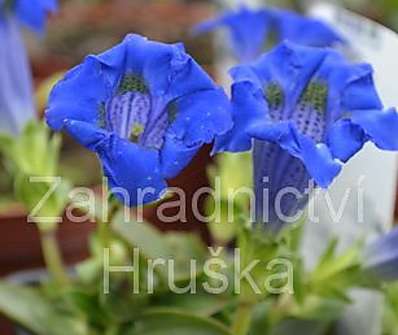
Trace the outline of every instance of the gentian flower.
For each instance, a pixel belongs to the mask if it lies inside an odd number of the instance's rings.
[[[343,163],[348,161],[367,141],[371,141],[383,150],[398,150],[398,112],[394,109],[384,110],[374,86],[371,66],[367,64],[352,64],[339,53],[328,49],[305,47],[285,42],[252,64],[237,66],[230,71],[234,81],[232,89],[232,110],[234,125],[232,130],[216,140],[215,152],[226,151],[238,152],[252,149],[254,140],[254,180],[255,184],[257,221],[270,223],[279,230],[281,222],[285,222],[294,217],[306,206],[309,193],[307,189],[312,180],[316,186],[327,188],[339,173]]]
[[[13,18],[8,17],[0,21],[0,39],[2,45],[0,49],[0,133],[15,134],[20,133],[27,122],[35,117],[35,113],[31,74],[25,48],[20,33],[18,25]]]
[[[346,43],[345,39],[341,36],[330,26],[326,23],[320,20],[306,17],[291,11],[285,10],[277,10],[276,8],[273,12],[275,25],[276,41],[279,42],[286,40],[305,46],[320,47],[331,47],[335,45]]]
[[[194,34],[200,34],[205,33],[221,27],[227,28],[230,35],[230,43],[233,53],[240,63],[245,63],[254,60],[264,52],[267,46],[271,46],[271,43],[278,43],[286,40],[303,45],[321,47],[331,46],[335,44],[344,42],[343,38],[336,33],[330,26],[319,20],[305,17],[289,11],[270,8],[250,9],[242,5],[239,9],[226,11],[218,17],[204,22],[198,25],[194,29]]]
[[[58,6],[58,0],[0,0],[0,22],[2,16],[10,15],[14,17],[21,23],[28,27],[30,29],[37,33],[42,34],[45,28],[46,20],[48,14],[57,10]]]
[[[170,45],[151,41],[137,35],[129,35],[119,45],[97,56],[88,56],[83,63],[67,73],[64,79],[57,84],[50,95],[49,106],[46,116],[49,126],[56,130],[64,129],[83,145],[98,154],[111,187],[122,188],[128,192],[128,202],[124,194],[122,200],[130,206],[153,201],[159,198],[166,186],[166,179],[176,176],[189,162],[203,144],[212,142],[215,136],[225,133],[232,125],[229,110],[229,101],[222,89],[216,86],[207,74],[185,51],[181,44]],[[139,190],[148,190],[144,198],[139,196]]]
[[[0,0],[0,39],[1,43],[0,54],[0,133],[18,134],[29,120],[35,118],[35,111],[33,95],[31,73],[25,48],[20,32],[18,21],[22,22],[37,32],[42,32],[44,28],[45,16],[47,11],[55,10],[55,0],[44,0],[40,1],[26,0]]]
[[[391,281],[398,280],[398,229],[396,228],[378,239],[366,247],[363,257],[363,266],[366,272],[367,272],[376,278],[386,281]]]
[[[243,62],[249,61],[254,59],[263,52],[269,32],[269,31],[273,24],[273,17],[270,11],[263,9],[250,9],[244,6],[236,11],[227,11],[217,18],[206,21],[196,26],[194,29],[194,34],[200,34],[208,32],[220,27],[225,27],[228,29],[230,40],[230,45],[236,58]]]

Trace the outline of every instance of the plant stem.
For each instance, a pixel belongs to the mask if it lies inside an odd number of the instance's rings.
[[[98,235],[103,247],[107,247],[109,246],[110,238],[110,234],[109,223],[107,222],[102,221],[98,221]]]
[[[40,234],[42,249],[43,254],[47,268],[51,275],[55,281],[60,287],[64,287],[68,285],[69,279],[64,267],[64,266],[56,237],[56,232],[55,228],[50,230],[41,230]]]
[[[252,319],[252,315],[253,309],[255,305],[255,300],[252,295],[251,288],[246,283],[242,283],[241,291],[239,296],[239,300],[238,307],[235,314],[234,321],[232,327],[232,333],[235,335],[248,335],[250,328]],[[239,231],[237,241],[240,252],[240,261],[243,267],[247,266],[252,259],[254,250],[253,249],[254,243],[253,245],[252,237],[253,231],[247,231],[243,225]]]
[[[107,220],[106,221],[97,219],[98,225],[98,235],[104,247],[108,247],[111,240],[112,234],[112,232],[111,225],[115,216],[121,207],[121,204],[116,200],[112,198],[111,199],[108,205],[109,209],[108,211]]]
[[[250,328],[252,317],[253,304],[241,302],[239,305],[235,315],[234,322],[232,326],[232,333],[235,335],[247,335],[250,329]]]

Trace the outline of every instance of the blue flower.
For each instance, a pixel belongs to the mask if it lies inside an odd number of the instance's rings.
[[[16,135],[21,132],[27,122],[35,117],[35,112],[33,95],[31,74],[25,48],[20,33],[18,25],[12,17],[7,17],[0,21],[0,39],[1,43],[0,54],[0,133],[4,133]]]
[[[44,30],[45,20],[47,12],[55,11],[57,7],[57,0],[0,0],[0,39],[1,43],[0,54],[0,133],[16,134],[20,133],[27,121],[36,117],[34,103],[31,72],[24,44],[19,29],[17,21],[21,22],[36,32],[41,34]]]
[[[282,41],[287,40],[304,46],[321,47],[331,47],[337,44],[344,44],[346,43],[345,39],[330,26],[324,22],[320,20],[306,17],[287,10],[274,10],[276,38],[277,41]]]
[[[347,161],[362,148],[367,141],[373,141],[380,149],[398,150],[398,112],[394,109],[384,110],[374,86],[371,66],[367,64],[352,64],[337,52],[327,49],[305,47],[285,42],[252,64],[235,67],[231,72],[234,82],[232,89],[232,113],[235,126],[225,135],[217,138],[214,151],[229,151],[236,152],[250,150],[254,146],[254,169],[257,221],[269,222],[280,228],[279,223],[295,216],[307,204],[309,191],[307,189],[310,181],[314,181],[316,186],[327,188],[340,171],[343,163]]]
[[[203,70],[185,51],[181,44],[170,45],[151,41],[137,35],[128,35],[121,44],[97,56],[88,56],[84,62],[67,73],[64,79],[57,84],[51,94],[46,115],[48,123],[55,130],[64,129],[83,145],[98,154],[111,187],[122,188],[128,192],[129,202],[123,194],[124,201],[132,205],[150,202],[159,198],[166,187],[166,179],[174,177],[187,165],[203,144],[212,142],[215,136],[225,133],[232,125],[229,109],[230,103],[223,90],[217,86]],[[144,198],[138,193],[148,191]]]
[[[5,16],[10,15],[15,16],[18,20],[29,28],[36,32],[40,34],[44,32],[45,27],[46,23],[47,14],[51,12],[55,12],[58,8],[58,0],[0,0],[0,22]]]
[[[208,32],[220,27],[224,27],[228,28],[230,36],[230,43],[233,52],[236,58],[243,62],[249,61],[254,59],[263,51],[270,28],[272,24],[273,17],[268,10],[260,9],[250,9],[244,6],[242,6],[238,11],[227,11],[219,17],[202,23],[194,28],[194,33],[199,34]]]
[[[194,28],[194,33],[199,34],[208,32],[220,27],[224,27],[228,29],[230,36],[230,44],[235,57],[242,63],[252,61],[259,57],[271,43],[278,43],[285,40],[309,46],[324,47],[344,42],[342,38],[330,27],[321,21],[305,17],[286,10],[280,10],[272,8],[250,9],[242,5],[238,10],[231,10],[225,12],[217,18],[203,22]]]
[[[386,281],[391,281],[398,280],[398,230],[397,228],[378,239],[366,247],[363,257],[363,266],[366,271],[378,279]]]

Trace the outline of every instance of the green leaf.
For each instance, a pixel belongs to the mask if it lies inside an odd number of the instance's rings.
[[[131,335],[168,335],[172,333],[174,335],[232,335],[228,329],[222,324],[217,321],[210,318],[202,318],[192,314],[174,311],[169,311],[165,309],[152,309],[152,310],[145,312],[136,323],[136,326]]]
[[[388,285],[385,290],[385,297],[386,297],[385,301],[383,321],[384,335],[398,335],[398,283],[394,283]]]
[[[7,159],[7,163],[11,166],[11,172],[15,177],[14,188],[17,199],[21,201],[29,212],[36,208],[39,212],[33,213],[35,217],[59,217],[62,213],[68,200],[68,195],[70,188],[68,181],[54,178],[57,176],[59,154],[61,143],[61,138],[58,134],[52,136],[47,126],[42,121],[32,120],[25,127],[22,133],[17,137],[11,139],[4,136],[0,136],[0,144]],[[49,229],[54,227],[54,222],[46,222],[39,228]]]
[[[262,335],[267,334],[271,326],[270,314],[272,313],[273,304],[271,299],[268,299],[256,304],[253,310],[252,321],[250,331],[250,335]]]
[[[245,222],[249,221],[252,189],[252,159],[250,151],[243,153],[223,153],[216,156],[216,164],[208,167],[208,175],[213,188],[215,189],[214,197],[207,197],[205,207],[207,216],[214,219],[209,224],[210,232],[218,244],[225,245],[236,237],[240,221],[244,218]]]
[[[185,295],[169,293],[159,297],[159,301],[155,304],[160,307],[166,307],[183,311],[189,310],[193,314],[199,316],[205,317],[209,317],[219,312],[232,302],[231,300],[224,296],[220,295],[213,295],[204,293],[190,294],[183,294]]]
[[[312,275],[315,281],[322,281],[330,279],[334,276],[343,272],[353,267],[358,265],[360,262],[361,246],[363,245],[359,242],[340,255],[335,256],[336,242],[332,242]]]
[[[14,140],[12,137],[6,134],[0,134],[0,152],[1,152],[7,156],[11,155],[10,154],[10,149],[12,148]]]
[[[81,335],[87,335],[87,330],[84,321],[73,316],[61,312],[55,308],[53,303],[45,298],[37,288],[24,287],[4,282],[0,282],[0,312],[12,320],[38,335],[64,335],[66,330],[68,334]]]
[[[213,188],[220,188],[220,199],[227,200],[232,193],[236,191],[234,204],[235,203],[243,207],[249,204],[249,199],[248,194],[244,192],[244,189],[252,189],[252,160],[250,152],[245,152],[243,153],[223,153],[216,156],[216,166],[212,166],[209,170],[208,173],[212,183]],[[215,184],[219,181],[219,185]],[[217,176],[219,180],[216,179]]]
[[[47,126],[41,121],[31,120],[25,127],[22,133],[17,137],[11,140],[6,137],[2,136],[0,140],[0,146],[7,149],[3,151],[14,164],[17,170],[21,173],[29,175],[42,176],[52,176],[56,175],[58,162],[58,158],[61,142],[61,137],[58,135],[51,135]]]
[[[156,259],[168,255],[172,252],[171,248],[160,232],[158,231],[148,223],[139,223],[134,221],[126,222],[124,220],[123,213],[118,213],[114,220],[113,225],[114,230],[122,236],[132,247],[139,248],[141,254],[142,254],[148,258]]]
[[[298,319],[309,320],[334,321],[339,318],[347,305],[340,300],[324,298],[315,296],[310,296],[305,300],[304,304],[300,304],[295,306],[291,312],[291,316]]]
[[[326,334],[329,327],[329,323],[316,320],[303,320],[291,318],[292,319],[287,319],[283,320],[279,323],[270,331],[270,335],[322,335]]]
[[[330,261],[334,259],[336,252],[336,251],[338,244],[338,238],[333,238],[329,243],[329,244],[324,252],[320,258],[318,266],[318,268],[324,266]]]
[[[176,282],[188,280],[191,278],[190,264],[191,260],[197,260],[197,270],[203,269],[202,265],[207,257],[205,248],[199,237],[190,233],[162,233],[147,223],[138,223],[133,221],[127,222],[124,221],[124,213],[120,212],[116,216],[113,223],[114,230],[134,248],[138,248],[141,255],[148,259],[154,260],[161,259],[167,262],[170,261],[174,262],[174,273]],[[157,268],[165,279],[168,275],[167,266],[158,266]]]
[[[361,258],[362,242],[357,242],[350,248],[340,254],[336,254],[337,244],[337,240],[333,240],[329,245],[316,268],[309,276],[309,286],[312,293],[325,297],[337,299],[345,303],[351,302],[348,292],[350,288],[355,287],[377,288],[377,284],[368,276],[364,276],[361,266]]]
[[[34,221],[40,225],[40,229],[51,229],[57,223],[55,219],[63,214],[65,208],[70,198],[68,197],[71,186],[66,180],[51,178],[43,180],[32,178],[32,176],[21,173],[18,173],[15,179],[14,186],[16,198],[22,202]]]
[[[205,206],[206,214],[210,217],[214,214],[215,220],[210,221],[209,226],[208,226],[211,234],[216,241],[222,245],[224,245],[231,241],[235,238],[238,229],[236,219],[241,215],[239,207],[234,204],[228,204],[228,201],[220,200],[217,201],[220,207],[216,210],[215,204],[215,200],[210,197],[206,198]],[[233,206],[232,213],[229,213],[229,206]]]

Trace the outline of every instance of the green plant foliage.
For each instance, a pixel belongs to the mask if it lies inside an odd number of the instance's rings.
[[[37,334],[44,335],[64,335],[67,328],[69,334],[79,335],[83,335],[87,334],[87,329],[84,320],[74,315],[70,315],[55,307],[55,304],[42,292],[37,288],[33,288],[23,287],[3,282],[0,282],[0,310],[9,318],[15,320],[21,325]]]
[[[97,233],[91,239],[91,257],[77,266],[77,273],[70,287],[59,290],[51,281],[36,288],[26,288],[0,282],[0,311],[37,335],[64,334],[60,332],[50,332],[53,326],[62,329],[77,329],[72,334],[100,335],[104,334],[125,335],[176,333],[187,334],[232,334],[231,327],[236,318],[235,314],[242,301],[252,307],[249,311],[250,318],[249,323],[250,335],[287,335],[294,334],[326,335],[349,303],[348,294],[351,287],[362,285],[358,254],[362,244],[358,243],[344,252],[337,252],[337,242],[332,241],[315,269],[310,272],[305,270],[295,249],[300,227],[284,231],[278,238],[272,238],[257,230],[251,230],[244,225],[238,225],[237,242],[240,248],[239,260],[241,271],[253,261],[259,261],[249,272],[261,291],[256,293],[245,279],[240,282],[241,292],[239,296],[230,288],[221,294],[210,294],[204,290],[202,284],[211,280],[203,269],[204,264],[212,257],[200,240],[188,233],[161,233],[146,223],[137,223],[132,220],[125,222],[121,211],[113,218],[112,231],[107,246],[110,251],[109,263],[113,266],[136,265],[132,248],[139,248],[139,283],[142,290],[135,294],[132,273],[110,273],[110,292],[105,294],[103,285],[104,267],[104,242]],[[148,260],[158,258],[175,261],[175,285],[183,288],[189,281],[189,260],[196,259],[199,271],[195,279],[197,290],[196,294],[172,292],[167,285],[168,275],[161,267],[156,270],[153,293],[148,292],[145,284],[147,280]],[[224,252],[217,253],[217,258],[225,264],[223,272],[234,286],[235,263],[231,261],[236,251]],[[396,296],[392,287],[386,320],[386,328],[395,326]],[[294,277],[293,293],[286,281],[288,270],[283,265],[269,266],[277,258],[291,263]],[[272,278],[273,288],[290,288],[279,293],[267,291],[264,284]]]
[[[142,315],[141,319],[136,325],[134,330],[129,334],[134,335],[157,335],[170,334],[170,332],[176,335],[232,335],[227,328],[220,323],[214,320],[206,318],[202,318],[188,313],[180,312],[176,312],[165,310],[150,310]]]
[[[144,223],[139,223],[134,221],[124,222],[124,214],[120,212],[115,218],[113,225],[114,230],[127,242],[131,248],[136,248],[144,258],[153,260],[158,259],[162,259],[166,261],[172,261],[174,264],[174,269],[175,281],[178,282],[189,280],[190,276],[190,261],[193,259],[198,262],[197,269],[203,268],[203,263],[207,258],[206,250],[198,236],[193,234],[173,233],[162,234],[148,224]],[[166,266],[158,266],[159,274],[166,280],[168,275]]]
[[[0,149],[5,156],[10,167],[11,172],[14,177],[14,188],[16,197],[25,207],[28,212],[32,214],[32,218],[38,223],[41,229],[54,229],[55,222],[53,222],[48,218],[58,217],[62,214],[68,201],[68,195],[71,186],[68,181],[57,176],[59,155],[61,140],[60,135],[51,135],[49,130],[45,124],[39,121],[32,121],[26,125],[22,134],[14,138],[4,136],[0,137]]]
[[[349,293],[355,287],[381,290],[382,284],[363,271],[362,266],[363,243],[359,241],[346,250],[338,251],[338,239],[331,240],[315,269],[309,271],[304,266],[304,261],[299,253],[304,219],[284,229],[278,234],[265,233],[261,227],[251,227],[250,200],[247,193],[235,191],[251,187],[251,156],[227,154],[217,158],[217,172],[213,166],[209,172],[214,188],[219,190],[215,200],[222,205],[217,209],[211,199],[207,204],[207,213],[220,212],[209,226],[217,247],[207,248],[200,238],[190,233],[176,232],[163,233],[147,223],[139,223],[136,218],[126,216],[126,212],[111,201],[108,207],[112,209],[109,217],[105,219],[103,199],[97,199],[95,208],[80,208],[99,223],[99,229],[90,239],[90,257],[76,266],[75,274],[70,283],[61,287],[54,278],[35,287],[22,287],[0,281],[0,312],[37,335],[64,335],[66,328],[71,335],[160,335],[164,334],[221,335],[243,334],[256,335],[327,335],[351,301]],[[0,148],[11,164],[16,195],[31,211],[49,190],[49,183],[31,183],[30,177],[55,177],[58,169],[59,137],[52,137],[42,123],[30,123],[19,138],[0,137]],[[69,183],[61,182],[38,212],[38,216],[57,216],[61,214],[68,200]],[[386,287],[385,335],[396,335],[398,308],[398,292],[396,286]],[[208,269],[228,280],[228,286],[218,295],[205,290],[205,284],[219,286],[221,282]],[[39,223],[42,232],[56,227],[52,224]],[[253,282],[237,275],[247,269]],[[195,283],[196,294],[183,290]],[[161,259],[161,264],[150,269],[149,263]],[[105,274],[109,276],[109,290],[105,292]],[[178,294],[170,287],[170,283],[182,290]],[[119,267],[114,271],[107,272],[106,266]],[[233,242],[239,250],[225,247]],[[232,201],[227,195],[235,192]],[[129,272],[120,271],[129,265]],[[172,279],[169,271],[170,263],[172,268]],[[193,259],[195,272],[191,272]],[[153,277],[148,276],[151,269]],[[148,281],[152,277],[151,287]]]
[[[217,156],[215,165],[208,168],[208,175],[213,188],[220,191],[214,193],[214,198],[208,197],[205,205],[207,217],[211,218],[209,224],[209,228],[212,235],[217,242],[224,245],[236,237],[238,226],[241,219],[246,221],[250,214],[249,211],[251,200],[247,191],[252,189],[252,164],[250,152],[242,153],[224,153]]]
[[[383,328],[383,335],[398,335],[398,283],[394,283],[389,285],[385,289],[386,297],[384,309]]]

